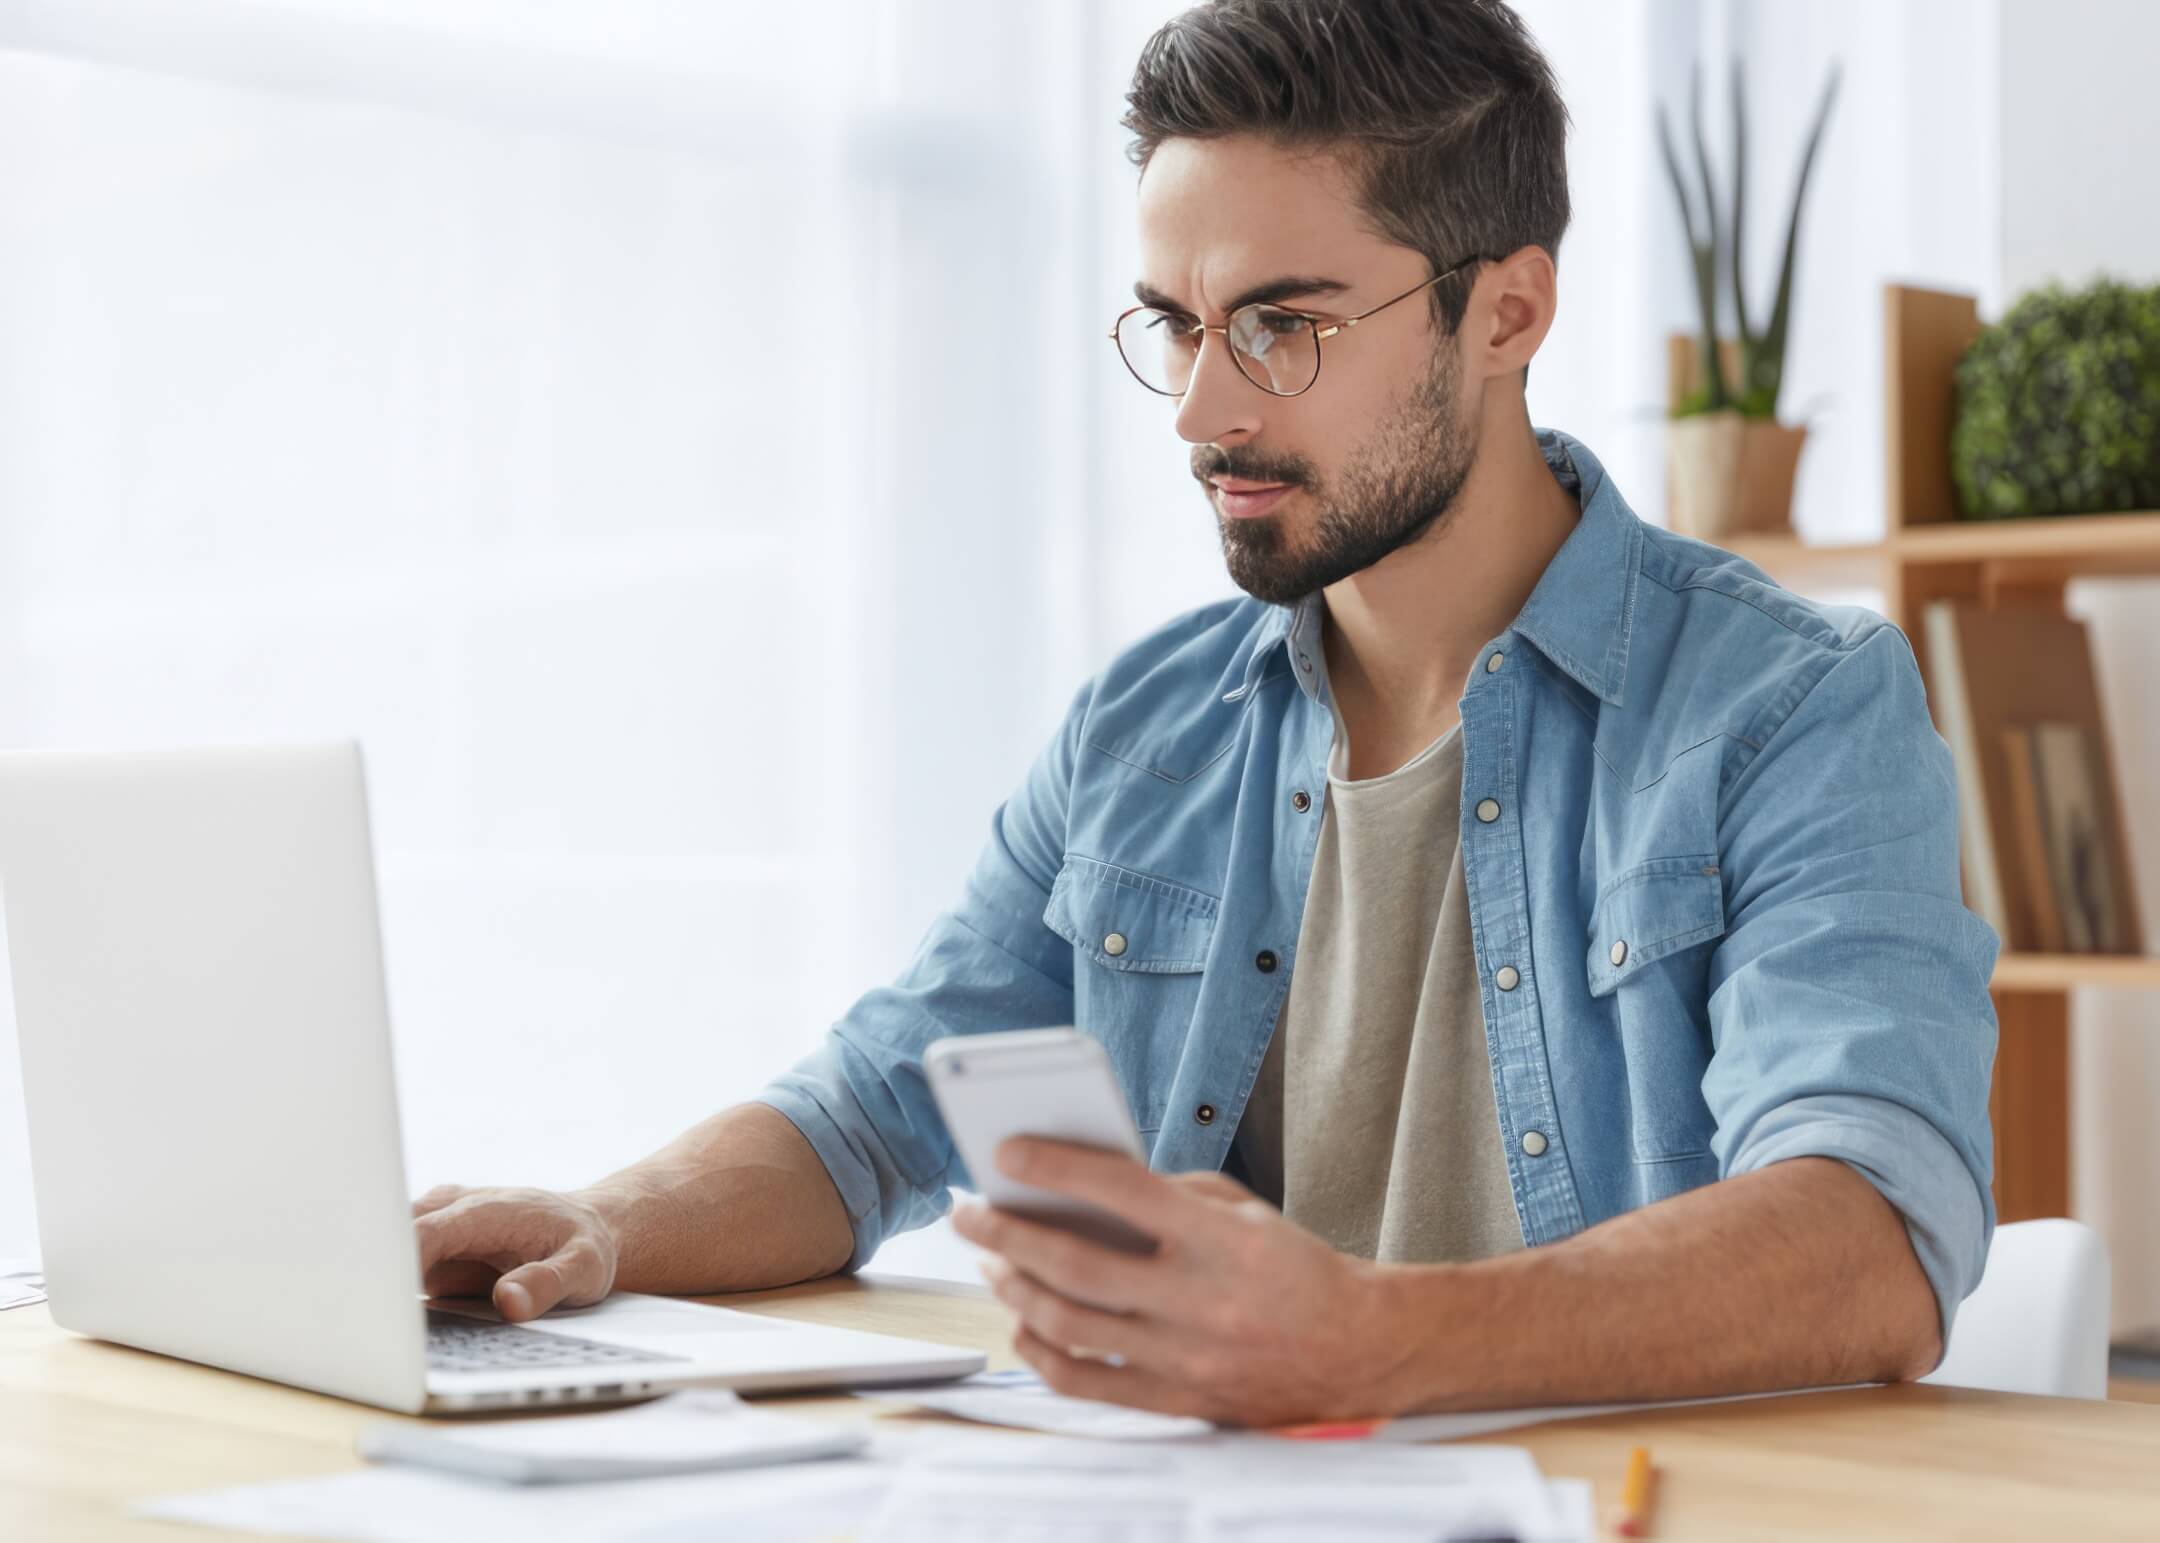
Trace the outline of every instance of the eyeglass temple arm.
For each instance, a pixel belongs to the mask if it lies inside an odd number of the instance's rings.
[[[1471,257],[1423,281],[1393,298],[1354,316],[1315,330],[1314,337],[1323,340],[1355,326],[1360,322],[1461,270],[1471,262],[1491,259]],[[1211,326],[1194,318],[1194,329],[1202,333],[1216,333],[1228,338],[1228,324]],[[1107,335],[1114,343],[1118,337],[1118,327],[1114,324]]]
[[[1434,275],[1403,293],[1368,310],[1316,331],[1314,336],[1320,340],[1333,336],[1347,328],[1353,328],[1361,321],[1456,273],[1471,262],[1485,259],[1472,257]]]

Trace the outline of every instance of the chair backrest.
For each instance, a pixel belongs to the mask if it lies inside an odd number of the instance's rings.
[[[1999,1226],[1995,1233],[1982,1281],[1956,1314],[1946,1357],[1924,1382],[2013,1392],[2099,1399],[2106,1398],[2110,1291],[2108,1247],[2092,1228],[2068,1219],[2045,1219]]]

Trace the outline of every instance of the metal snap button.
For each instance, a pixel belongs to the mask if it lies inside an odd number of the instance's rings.
[[[1271,973],[1277,968],[1278,960],[1277,956],[1272,950],[1262,950],[1256,956],[1255,960],[1256,968],[1262,973]]]
[[[1611,946],[1609,957],[1613,966],[1618,967],[1624,965],[1628,954],[1628,945],[1625,940],[1616,940]]]
[[[1204,1103],[1195,1109],[1195,1118],[1198,1123],[1204,1126],[1212,1123],[1216,1113],[1214,1106]]]
[[[1540,1132],[1533,1129],[1523,1135],[1521,1143],[1523,1151],[1528,1155],[1534,1157],[1543,1155],[1548,1147],[1547,1138]]]
[[[1484,823],[1492,823],[1498,819],[1501,811],[1497,801],[1488,798],[1479,802],[1475,810],[1477,818]]]
[[[1127,940],[1121,933],[1113,932],[1106,936],[1103,942],[1103,950],[1112,957],[1121,956],[1127,949]]]
[[[1513,966],[1503,966],[1496,972],[1495,981],[1499,989],[1504,992],[1511,991],[1518,986],[1520,978],[1518,971]]]
[[[1292,794],[1291,805],[1296,812],[1303,813],[1310,809],[1312,800],[1306,790],[1298,789]]]
[[[1485,667],[1487,674],[1498,672],[1502,667],[1505,655],[1497,651],[1488,657]]]

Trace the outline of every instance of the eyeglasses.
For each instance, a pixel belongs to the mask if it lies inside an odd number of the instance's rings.
[[[1145,305],[1135,306],[1119,315],[1109,335],[1128,369],[1139,383],[1158,394],[1179,398],[1187,391],[1207,333],[1223,335],[1239,373],[1262,390],[1284,398],[1304,393],[1318,380],[1322,342],[1486,257],[1470,257],[1357,316],[1333,319],[1262,303],[1249,304],[1231,312],[1222,326],[1208,326],[1194,317]]]

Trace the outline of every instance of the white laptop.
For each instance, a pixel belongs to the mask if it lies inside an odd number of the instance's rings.
[[[968,1375],[985,1363],[980,1353],[632,1294],[513,1327],[479,1303],[425,1305],[401,1147],[360,747],[348,742],[310,746],[101,753],[23,752],[0,755],[0,866],[47,1291],[56,1323],[85,1334],[405,1412],[445,1412],[634,1398],[688,1383],[766,1389],[914,1381]]]

